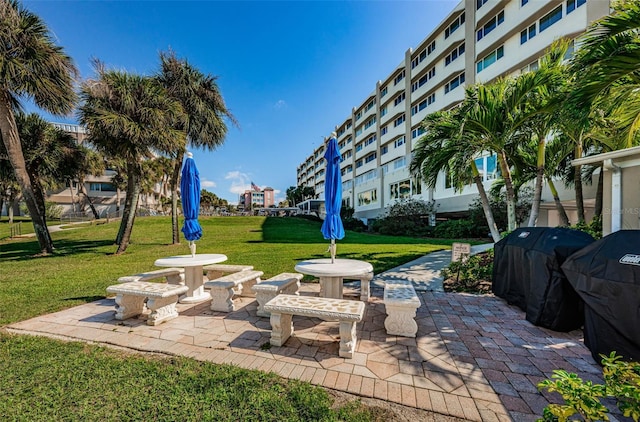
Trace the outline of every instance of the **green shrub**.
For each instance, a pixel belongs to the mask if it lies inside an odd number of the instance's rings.
[[[458,239],[456,238],[486,237],[488,230],[485,226],[483,232],[478,232],[478,226],[473,221],[465,219],[460,220],[448,220],[437,224],[434,231],[434,236],[439,238]]]
[[[599,400],[604,397],[615,399],[618,407],[625,417],[630,417],[635,421],[640,420],[640,363],[623,361],[621,356],[616,356],[616,352],[611,352],[609,357],[602,355],[604,385],[594,383],[590,381],[584,381],[574,373],[570,373],[564,370],[554,370],[551,378],[540,382],[537,387],[541,390],[545,389],[551,392],[558,392],[564,400],[564,404],[551,404],[544,409],[543,416],[539,421],[567,421],[572,416],[578,414],[584,421],[609,421],[608,415],[609,411]]]
[[[465,261],[451,262],[448,267],[444,268],[441,272],[444,282],[444,287],[445,291],[451,291],[483,294],[491,292],[491,285],[494,254],[492,248],[491,250],[471,256]]]
[[[345,230],[352,230],[358,232],[362,232],[366,230],[367,226],[359,219],[351,217],[347,218],[343,218],[342,222]]]
[[[380,234],[391,235],[421,237],[431,236],[434,228],[429,225],[429,217],[434,214],[437,207],[434,201],[428,201],[413,199],[404,199],[395,202],[385,210],[385,213],[373,223],[372,230]]]
[[[602,239],[602,217],[600,216],[598,217],[594,217],[590,223],[579,223],[571,227],[571,228],[583,231],[591,235],[595,239]]]

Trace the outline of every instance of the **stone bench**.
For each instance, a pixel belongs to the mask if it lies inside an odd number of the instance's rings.
[[[231,312],[235,310],[234,304],[232,299],[234,295],[249,296],[255,296],[251,287],[259,282],[263,272],[261,271],[242,271],[229,274],[214,280],[209,280],[204,283],[204,288],[210,290],[210,294],[212,299],[210,309],[216,311],[227,312]]]
[[[165,268],[141,273],[133,275],[125,276],[118,278],[118,283],[124,283],[138,281],[148,281],[163,278],[170,284],[177,285],[179,284],[184,285],[184,270],[180,268]]]
[[[363,317],[365,306],[364,302],[351,300],[279,294],[264,305],[264,310],[270,313],[270,322],[272,329],[270,344],[274,346],[282,346],[294,331],[292,317],[294,315],[320,318],[327,321],[339,321],[339,331],[340,339],[339,356],[346,358],[352,358],[356,347],[357,340],[356,323],[361,321]]]
[[[176,305],[179,295],[186,293],[189,287],[183,285],[179,285],[163,283],[158,283],[142,281],[132,281],[107,287],[107,292],[116,294],[116,313],[115,318],[118,320],[124,320],[131,317],[137,316],[143,313],[146,300],[146,306],[151,312],[148,317],[147,324],[154,326],[178,316]]]
[[[385,282],[383,301],[387,316],[384,323],[387,334],[408,337],[416,337],[417,329],[417,324],[415,320],[416,311],[421,305],[420,301],[411,282],[399,280]]]
[[[257,316],[269,317],[271,313],[264,311],[264,305],[269,301],[279,294],[290,294],[299,295],[298,291],[300,286],[300,282],[303,277],[303,275],[299,273],[282,273],[265,280],[261,281],[253,286],[252,289],[256,295],[257,303],[258,301]]]
[[[228,274],[233,273],[244,271],[251,271],[254,267],[250,265],[241,265],[219,264],[211,264],[203,267],[203,269],[206,273],[207,279],[212,280],[217,279],[223,276]]]

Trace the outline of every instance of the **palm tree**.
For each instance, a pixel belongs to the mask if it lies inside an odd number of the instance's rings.
[[[26,166],[14,114],[15,111],[20,109],[19,98],[31,98],[37,106],[55,115],[68,114],[73,108],[76,98],[73,88],[73,80],[77,72],[71,60],[60,47],[56,46],[45,23],[37,16],[24,8],[15,0],[2,0],[0,4],[0,133],[10,162],[14,170],[33,223],[41,254],[52,253],[54,249],[44,217],[40,212]]]
[[[88,141],[107,156],[120,158],[125,162],[126,168],[127,187],[124,213],[116,240],[118,247],[116,254],[124,253],[129,243],[141,189],[142,161],[153,157],[155,151],[168,153],[176,150],[176,145],[184,146],[183,132],[174,129],[175,121],[182,117],[182,109],[179,103],[167,96],[165,90],[151,78],[114,70],[106,70],[100,63],[96,63],[97,78],[82,83],[81,94],[83,104],[80,108],[80,120],[87,128],[89,133]]]
[[[216,77],[204,74],[184,60],[176,58],[174,51],[160,53],[161,70],[156,78],[166,90],[169,97],[179,102],[182,106],[183,117],[176,119],[172,125],[173,129],[181,132],[184,140],[181,147],[171,151],[170,155],[174,161],[172,177],[170,179],[172,198],[172,235],[174,244],[179,243],[179,237],[177,211],[178,191],[181,164],[188,143],[193,147],[213,150],[223,143],[227,132],[226,119],[236,125],[236,120],[227,108],[216,81]]]
[[[465,101],[464,130],[466,139],[473,143],[472,149],[476,151],[491,151],[496,153],[506,192],[508,231],[513,231],[517,227],[516,210],[516,195],[511,177],[512,167],[510,155],[526,135],[524,124],[533,116],[539,112],[528,105],[531,97],[537,93],[540,87],[545,85],[549,77],[547,73],[528,72],[520,75],[516,78],[499,79],[489,85],[478,84],[467,88]]]
[[[533,72],[543,74],[545,83],[532,93],[527,100],[525,107],[530,108],[532,114],[524,125],[537,141],[536,156],[536,174],[534,186],[534,194],[528,224],[531,227],[535,226],[539,213],[542,195],[542,186],[545,173],[545,150],[548,138],[556,126],[558,120],[556,111],[562,102],[564,95],[560,90],[566,83],[565,79],[567,71],[563,61],[569,46],[568,40],[557,40],[540,61],[540,67]]]
[[[98,176],[103,174],[106,168],[105,160],[102,155],[95,151],[83,147],[83,158],[78,164],[78,171],[77,176],[79,195],[82,194],[85,198],[95,219],[99,219],[100,217],[94,205],[92,200],[87,191],[85,184],[86,177],[89,175]]]
[[[632,0],[623,0],[613,4],[614,12],[610,15],[603,17],[590,27],[582,38],[582,46],[574,57],[573,62],[574,71],[578,74],[577,88],[574,94],[573,101],[583,107],[591,105],[600,99],[606,99],[612,104],[621,128],[625,129],[627,141],[625,147],[631,146],[635,141],[635,135],[640,126],[640,2]]]
[[[411,174],[420,174],[426,185],[431,188],[435,187],[439,176],[444,172],[445,177],[450,177],[456,189],[460,190],[471,181],[475,183],[479,193],[482,206],[494,242],[500,241],[500,236],[481,177],[474,159],[483,151],[474,150],[471,143],[464,136],[464,108],[437,112],[427,115],[422,124],[426,134],[417,143],[410,166]]]

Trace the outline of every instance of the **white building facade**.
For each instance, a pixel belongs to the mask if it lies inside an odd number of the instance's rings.
[[[394,201],[405,198],[436,200],[439,215],[453,215],[466,209],[477,196],[476,186],[469,186],[459,193],[446,183],[445,177],[439,177],[435,189],[427,189],[408,172],[413,149],[423,133],[419,123],[430,113],[451,108],[463,100],[466,84],[490,82],[498,77],[535,69],[538,60],[555,39],[563,37],[574,39],[583,34],[590,23],[610,13],[610,2],[606,0],[564,0],[560,1],[534,0],[463,0],[449,14],[416,48],[405,52],[404,59],[393,72],[377,83],[373,92],[340,123],[335,128],[342,158],[343,203],[355,209],[354,216],[365,220],[378,217]],[[297,185],[314,187],[318,198],[324,198],[325,163],[323,158],[324,146],[320,146],[297,169]],[[478,157],[477,163],[488,189],[497,175],[496,156]],[[553,215],[543,215],[538,222],[543,225],[554,220]],[[560,199],[571,199],[572,192],[563,192]],[[546,188],[542,200],[553,201]],[[556,212],[549,207],[548,214]]]

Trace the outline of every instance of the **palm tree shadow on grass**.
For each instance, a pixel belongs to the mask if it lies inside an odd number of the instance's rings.
[[[106,246],[112,246],[114,242],[107,240],[87,240],[75,241],[59,240],[54,243],[55,249],[54,254],[38,257],[43,258],[66,256],[87,253],[87,252],[100,253],[102,248]],[[8,243],[3,246],[0,255],[0,260],[29,260],[34,258],[40,251],[40,249],[37,241],[33,240],[28,242],[22,242]]]

